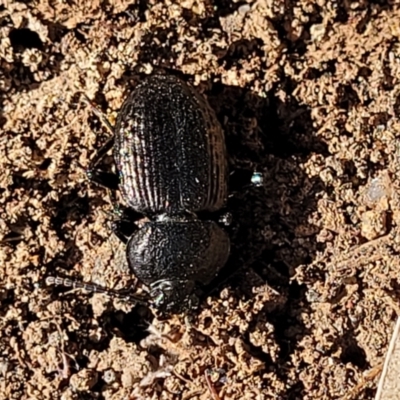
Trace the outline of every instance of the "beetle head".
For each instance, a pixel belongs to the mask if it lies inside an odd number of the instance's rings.
[[[193,292],[196,284],[192,281],[172,280],[161,280],[151,284],[150,296],[151,296],[154,306],[163,313],[167,314],[176,313],[180,313],[197,308],[199,301],[197,296]]]

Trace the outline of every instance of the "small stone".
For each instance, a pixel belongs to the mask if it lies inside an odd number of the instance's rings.
[[[72,376],[70,380],[70,383],[73,388],[78,391],[87,391],[89,390],[97,383],[98,379],[98,375],[96,371],[89,369],[83,369],[77,373]]]
[[[365,212],[362,216],[361,227],[361,232],[362,236],[369,240],[375,239],[385,234],[387,230],[386,222],[386,213],[382,211],[374,211],[370,210]]]
[[[315,24],[310,27],[310,33],[312,41],[319,41],[324,37],[326,29],[324,24]]]
[[[259,172],[254,172],[251,178],[251,182],[254,186],[259,187],[261,187],[263,184],[263,174]]]

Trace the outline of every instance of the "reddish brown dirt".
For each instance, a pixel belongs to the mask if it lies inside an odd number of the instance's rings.
[[[0,242],[0,399],[310,399],[372,399],[396,316],[400,313],[399,295],[400,207],[399,202],[400,10],[395,1],[261,0],[211,2],[207,0],[163,1],[63,1],[34,0],[26,2],[10,1],[0,6]],[[98,295],[42,286],[45,276],[59,273],[121,289],[135,283],[127,269],[122,246],[110,235],[109,214],[112,208],[108,193],[88,182],[83,169],[108,134],[79,95],[83,91],[113,122],[125,97],[142,75],[162,68],[177,71],[207,96],[225,130],[231,170],[258,170],[264,174],[263,186],[235,190],[229,204],[237,227],[229,269],[238,271],[202,303],[197,315],[158,320],[150,310]]]

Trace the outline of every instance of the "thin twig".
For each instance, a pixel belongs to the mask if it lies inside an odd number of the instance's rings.
[[[384,390],[386,386],[389,386],[386,377],[390,371],[392,376],[394,371],[390,369],[394,367],[389,365],[394,362],[394,356],[396,345],[399,339],[400,339],[399,335],[400,331],[400,317],[398,317],[393,332],[384,364],[380,379],[378,385],[375,400],[384,400],[389,397],[384,397]],[[399,360],[396,360],[398,365]],[[395,371],[397,373],[400,371]]]
[[[213,400],[220,400],[220,398],[213,384],[213,383],[210,378],[209,372],[207,369],[205,372],[205,377],[207,384],[207,385],[212,396]]]

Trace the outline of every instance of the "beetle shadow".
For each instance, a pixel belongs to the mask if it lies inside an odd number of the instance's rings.
[[[314,134],[310,109],[304,105],[300,105],[291,94],[297,84],[286,77],[278,90],[285,93],[285,102],[277,98],[273,89],[263,98],[246,89],[215,84],[207,95],[211,105],[216,111],[225,132],[231,172],[231,193],[228,203],[228,210],[232,213],[231,240],[231,256],[217,279],[218,293],[222,286],[228,285],[239,295],[251,297],[257,288],[267,285],[280,295],[276,298],[268,301],[253,319],[243,337],[253,355],[275,368],[278,376],[283,374],[282,365],[288,362],[296,343],[308,332],[298,316],[302,313],[310,311],[305,286],[298,283],[294,277],[297,266],[312,263],[317,251],[323,251],[323,244],[316,241],[319,229],[313,222],[317,209],[318,195],[326,190],[318,174],[307,173],[305,165],[312,155],[326,156],[328,152],[326,144],[320,141]],[[249,337],[262,319],[274,324],[275,338],[281,350],[277,362],[272,363],[269,355],[251,344]],[[251,185],[249,178],[253,171],[262,172],[263,182],[261,186]],[[210,294],[218,295],[214,289]]]
[[[318,193],[324,191],[324,185],[318,176],[307,176],[305,164],[312,155],[328,155],[327,145],[313,135],[312,119],[309,108],[299,104],[289,95],[295,88],[294,83],[287,79],[284,88],[288,94],[286,103],[274,97],[273,92],[265,97],[261,97],[245,89],[215,84],[208,96],[210,103],[216,111],[225,131],[231,175],[230,182],[230,197],[228,201],[228,209],[232,214],[234,223],[231,229],[232,255],[227,267],[232,271],[236,265],[252,265],[261,276],[265,275],[262,268],[253,264],[259,259],[273,264],[277,272],[283,276],[292,277],[298,265],[311,263],[316,252],[323,250],[314,238],[320,231],[310,220],[316,209]],[[256,171],[262,173],[263,181],[262,186],[252,185],[250,176]],[[279,281],[274,286],[279,290]],[[271,279],[271,274],[265,276]]]

